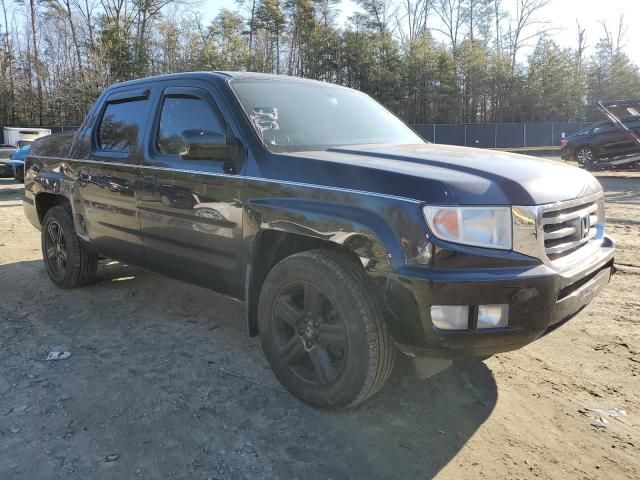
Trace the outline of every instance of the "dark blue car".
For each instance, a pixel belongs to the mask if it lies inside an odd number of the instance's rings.
[[[562,140],[561,145],[561,157],[567,160],[572,158],[589,169],[604,159],[622,155],[628,155],[636,153],[638,148],[633,139],[623,130],[615,126],[612,122],[607,120],[595,124]],[[622,118],[623,123],[633,132],[640,135],[640,116]]]

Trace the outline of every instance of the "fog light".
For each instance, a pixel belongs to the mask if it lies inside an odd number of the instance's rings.
[[[480,329],[506,327],[508,324],[508,320],[509,304],[494,304],[492,305],[480,305],[478,308],[478,313],[477,328]]]
[[[457,306],[431,305],[431,316],[433,324],[436,328],[443,330],[454,330],[467,329],[468,327],[469,311],[469,306]]]

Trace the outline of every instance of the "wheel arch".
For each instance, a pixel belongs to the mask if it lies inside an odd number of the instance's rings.
[[[372,212],[341,205],[328,205],[323,202],[315,202],[304,200],[293,203],[268,202],[248,205],[249,222],[255,229],[255,234],[246,239],[247,269],[245,276],[245,300],[247,331],[250,336],[258,335],[257,306],[262,286],[269,272],[278,262],[291,255],[307,250],[324,249],[341,252],[366,272],[375,280],[381,278],[392,269],[392,258],[402,257],[402,248],[389,224],[380,216]],[[394,253],[400,252],[397,257]]]
[[[370,260],[364,257],[358,256],[357,244],[366,242],[365,238],[357,235],[352,238],[352,244],[341,244],[312,236],[272,229],[264,229],[257,234],[253,243],[251,261],[247,266],[247,270],[245,278],[245,302],[247,329],[249,336],[255,336],[259,333],[258,328],[257,309],[260,293],[265,280],[272,268],[282,260],[294,254],[305,251],[321,249],[341,252],[361,268],[365,269]]]
[[[40,192],[35,195],[35,202],[36,210],[39,222],[42,223],[47,213],[52,207],[60,205],[65,206],[71,210],[71,203],[68,197],[62,194],[45,192]]]

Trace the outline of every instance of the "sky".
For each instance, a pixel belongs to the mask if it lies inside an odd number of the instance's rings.
[[[577,43],[577,32],[576,19],[586,29],[587,55],[591,53],[598,40],[604,33],[600,22],[606,22],[610,31],[616,31],[620,14],[624,14],[625,22],[628,27],[624,50],[634,63],[640,66],[640,35],[633,31],[632,25],[637,25],[640,18],[640,1],[634,0],[551,0],[548,6],[541,12],[540,17],[550,22],[551,31],[550,36],[562,47],[568,47],[575,48]],[[236,0],[203,0],[203,14],[207,20],[213,18],[221,8],[238,9]],[[352,0],[342,0],[339,7],[341,11],[339,22],[343,23],[358,8]],[[514,8],[515,0],[502,0],[506,8]],[[523,50],[520,55],[526,55],[531,48]]]

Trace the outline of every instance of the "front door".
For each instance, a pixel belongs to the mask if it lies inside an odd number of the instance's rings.
[[[242,176],[235,173],[233,158],[186,160],[181,155],[185,150],[182,133],[188,131],[213,131],[230,132],[207,84],[190,81],[188,86],[173,82],[169,83],[159,92],[156,102],[156,113],[153,125],[149,132],[142,168],[142,193],[139,206],[141,226],[147,261],[157,270],[224,292],[236,294],[241,283],[242,206],[241,202]]]

